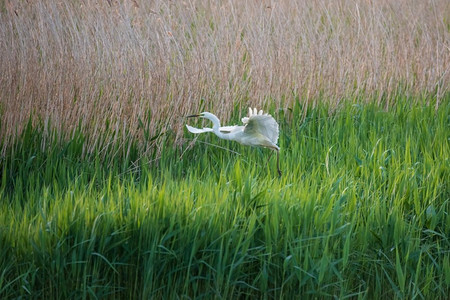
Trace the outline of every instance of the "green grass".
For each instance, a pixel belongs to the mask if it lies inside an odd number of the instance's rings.
[[[71,140],[61,141],[56,138],[59,134],[43,134],[43,126],[29,126],[1,157],[0,248],[0,297],[6,299],[22,297],[27,298],[172,298],[317,298],[385,298],[446,299],[450,293],[450,161],[449,128],[450,102],[448,96],[438,109],[402,100],[388,110],[369,104],[344,104],[334,112],[322,105],[308,109],[303,118],[300,104],[287,111],[270,111],[282,125],[280,139],[282,178],[277,177],[274,155],[267,166],[269,150],[248,148],[219,139],[211,134],[200,135],[193,146],[174,146],[168,133],[160,159],[154,163],[155,156],[140,156],[138,142],[131,140],[115,149],[102,150],[106,141],[99,141],[98,149],[90,152],[82,146],[87,138],[76,131]],[[44,135],[53,146],[42,149]],[[186,131],[185,138],[194,138]]]

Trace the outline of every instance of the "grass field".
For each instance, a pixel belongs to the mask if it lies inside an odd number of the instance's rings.
[[[449,299],[450,289],[450,4],[446,0],[316,1],[86,1],[0,1],[0,235],[0,299],[325,299]],[[226,125],[239,123],[248,106],[263,108],[280,123],[281,177],[276,174],[276,158],[266,149],[249,148],[206,134],[194,137],[183,125],[209,126],[208,122],[184,118],[206,110],[215,113]]]
[[[220,141],[213,135],[199,137],[194,145],[178,148],[168,147],[156,165],[142,158],[137,162],[116,159],[112,164],[104,165],[97,154],[81,160],[84,138],[81,134],[68,141],[52,140],[53,146],[43,152],[40,147],[42,136],[39,128],[28,127],[3,161],[0,219],[1,229],[0,294],[4,298],[24,297],[51,298],[101,298],[110,294],[117,298],[232,298],[245,297],[290,298],[300,296],[354,298],[446,298],[450,290],[450,192],[449,101],[437,109],[417,104],[411,105],[406,98],[388,112],[374,105],[348,105],[330,115],[326,106],[320,106],[309,111],[304,119],[299,118],[299,105],[289,112],[275,114],[281,125],[280,147],[283,176],[277,177],[274,156],[267,167],[268,150],[252,149],[229,142]]]

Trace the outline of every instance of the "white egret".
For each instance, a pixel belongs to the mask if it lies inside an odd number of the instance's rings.
[[[203,112],[198,115],[192,115],[187,117],[200,117],[210,120],[213,124],[213,128],[196,128],[186,125],[187,129],[192,133],[197,134],[207,132],[213,132],[221,139],[236,141],[244,145],[263,147],[271,149],[277,152],[277,170],[280,177],[281,175],[281,171],[279,165],[279,152],[280,148],[276,145],[278,140],[279,132],[279,128],[278,124],[272,116],[260,110],[259,113],[254,107],[253,111],[250,107],[249,110],[248,117],[241,118],[244,125],[225,126],[221,127],[219,119],[213,114],[209,112]]]

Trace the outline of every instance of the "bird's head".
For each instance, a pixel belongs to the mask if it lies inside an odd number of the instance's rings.
[[[186,117],[188,118],[192,118],[197,117],[208,119],[210,120],[216,117],[211,113],[207,112],[202,112],[202,113],[194,115],[190,115]]]
[[[204,113],[200,113],[200,114],[189,115],[185,117],[187,118],[191,118],[202,117],[204,116],[202,114]]]

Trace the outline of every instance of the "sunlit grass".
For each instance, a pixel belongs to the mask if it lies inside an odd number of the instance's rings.
[[[1,160],[0,247],[0,297],[5,298],[27,297],[44,298],[99,298],[109,295],[116,298],[237,298],[241,297],[274,298],[323,297],[444,299],[448,296],[450,283],[450,202],[449,121],[450,107],[447,101],[437,109],[400,99],[388,112],[374,105],[346,104],[332,113],[325,105],[309,109],[303,118],[300,105],[285,111],[271,111],[282,127],[280,139],[282,178],[277,177],[274,156],[267,165],[269,150],[248,148],[204,134],[189,146],[172,146],[169,135],[160,160],[153,162],[154,157],[139,157],[131,140],[118,155],[111,149],[114,160],[105,159],[99,148],[89,154],[82,148],[87,137],[77,132],[71,140],[59,141],[57,133],[51,147],[41,149],[42,128],[29,126]],[[186,132],[185,138],[195,138]]]

